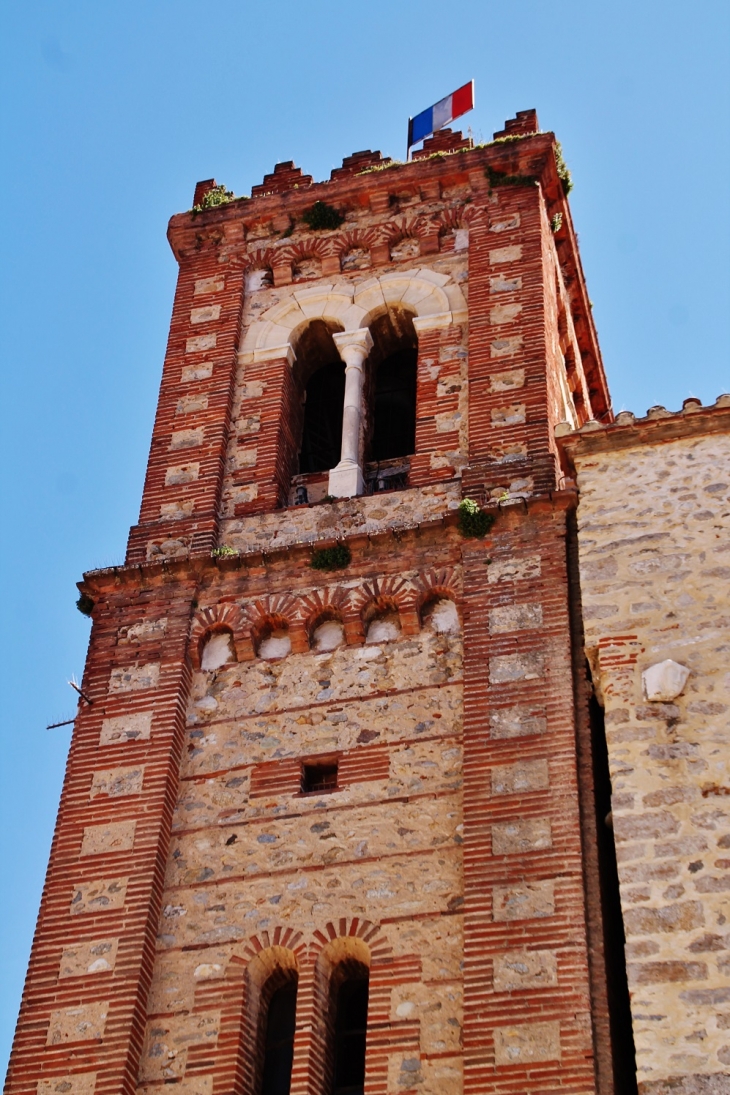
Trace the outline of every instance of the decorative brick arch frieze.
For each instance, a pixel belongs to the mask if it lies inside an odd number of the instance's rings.
[[[189,656],[194,669],[200,670],[202,651],[208,636],[213,633],[229,631],[232,636],[237,660],[248,660],[246,637],[243,630],[244,621],[242,613],[236,604],[227,603],[208,607],[197,611],[191,624],[189,642]]]
[[[351,592],[341,587],[328,587],[321,590],[315,590],[302,596],[298,608],[299,618],[303,621],[310,643],[314,631],[319,624],[329,619],[339,620],[346,626],[348,615],[348,604]]]
[[[291,952],[300,964],[307,954],[307,944],[304,938],[303,933],[292,928],[278,925],[270,931],[263,931],[256,935],[251,936],[243,946],[239,948],[240,955],[246,963],[259,956],[265,951],[270,951],[274,948],[282,948]]]
[[[339,620],[343,623],[347,645],[355,645],[364,642],[367,624],[377,615],[390,610],[397,611],[404,635],[416,635],[421,627],[420,616],[423,606],[435,597],[447,597],[460,606],[462,590],[460,569],[454,567],[425,569],[412,579],[400,576],[369,579],[355,589],[342,586],[328,586],[296,595],[268,595],[244,604],[223,604],[199,610],[194,617],[190,633],[190,657],[194,668],[199,670],[202,650],[208,634],[218,631],[228,631],[232,634],[238,662],[253,660],[258,643],[273,628],[284,628],[289,632],[293,654],[310,650],[313,632],[319,624],[329,619]]]
[[[396,610],[399,614],[403,635],[416,635],[420,628],[417,606],[417,589],[409,579],[401,577],[387,577],[382,579],[375,578],[368,581],[351,595],[349,605],[352,614],[360,620],[363,639],[365,634],[365,625],[377,615],[390,609]]]
[[[247,270],[251,270],[259,268],[271,267],[273,262],[273,248],[257,248],[247,253],[245,260],[245,265]]]
[[[440,234],[464,227],[464,215],[465,207],[461,206],[445,209],[436,215],[435,220]]]
[[[255,657],[255,652],[261,640],[273,629],[284,628],[289,632],[292,653],[300,653],[309,649],[308,637],[300,614],[298,601],[292,595],[268,595],[242,606],[241,611],[244,631],[250,645],[250,658]]]
[[[257,248],[244,256],[243,262],[247,287],[249,291],[258,287],[263,288],[273,283],[273,254],[271,248]],[[268,281],[262,281],[261,285],[252,285],[251,280],[258,272],[268,275]]]
[[[415,216],[409,217],[403,216],[394,219],[381,226],[382,239],[391,246],[406,238],[418,239],[422,233],[426,218]]]
[[[307,257],[316,257],[322,260],[333,253],[332,240],[314,236],[304,238],[296,243],[277,249],[277,255],[293,264]]]
[[[460,288],[450,277],[425,268],[388,273],[369,279],[358,286],[346,282],[338,283],[336,290],[331,286],[314,286],[296,291],[290,296],[266,310],[248,327],[239,354],[239,362],[244,363],[292,357],[296,342],[303,329],[315,319],[320,319],[337,329],[348,332],[367,328],[374,319],[394,308],[400,308],[413,314],[417,332],[463,322],[467,315],[466,301]]]
[[[349,251],[356,248],[370,251],[384,240],[381,229],[376,227],[357,228],[341,232],[331,238],[332,251],[340,257]]]
[[[380,926],[366,919],[358,917],[342,917],[336,921],[327,923],[322,930],[315,930],[313,941],[310,945],[309,952],[310,959],[316,963],[321,951],[332,942],[339,939],[358,939],[367,944],[370,962],[378,961],[392,954],[392,948],[386,937],[382,932]]]
[[[447,567],[445,568],[430,568],[419,573],[416,580],[417,595],[416,605],[419,616],[423,607],[435,597],[443,597],[453,600],[457,607],[461,606],[462,592],[462,575],[460,569],[455,567]]]

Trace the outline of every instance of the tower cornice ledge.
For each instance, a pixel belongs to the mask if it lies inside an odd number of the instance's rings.
[[[373,532],[353,531],[285,545],[237,551],[235,554],[213,555],[207,552],[194,552],[183,558],[115,566],[88,571],[77,584],[79,591],[92,597],[120,586],[148,586],[188,580],[201,581],[206,573],[235,571],[278,565],[288,560],[296,570],[302,563],[313,551],[343,543],[356,548],[368,543],[374,546],[396,541],[401,544],[409,538],[441,530],[454,540],[461,540],[457,531],[458,514],[455,509],[438,516],[429,516],[412,524],[386,527]],[[570,511],[577,506],[578,492],[572,485],[562,489],[532,496],[491,503],[483,508],[501,518],[537,515],[541,513]],[[487,550],[491,538],[487,536],[482,539],[467,539],[462,542],[465,547]]]

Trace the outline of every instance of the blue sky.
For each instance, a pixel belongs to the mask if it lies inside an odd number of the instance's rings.
[[[484,141],[518,110],[536,106],[542,127],[556,131],[574,176],[571,203],[615,408],[643,412],[657,402],[676,410],[690,393],[707,402],[729,389],[730,205],[727,199],[730,151],[729,5],[725,2],[547,0],[462,0],[452,4],[379,0],[349,5],[322,0],[215,3],[164,0],[5,2],[0,9],[4,226],[2,279],[4,591],[1,817],[3,910],[0,934],[0,1063],[9,1050],[43,880],[69,740],[68,729],[45,731],[45,724],[73,714],[75,704],[66,680],[83,669],[89,624],[73,607],[82,570],[122,561],[128,528],[136,520],[177,271],[164,234],[170,214],[190,207],[195,181],[213,176],[242,195],[279,161],[291,159],[320,181],[348,154],[367,147],[403,158],[408,118],[474,77],[478,107],[464,122]]]

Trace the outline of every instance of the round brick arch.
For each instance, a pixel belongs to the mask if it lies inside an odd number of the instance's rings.
[[[242,362],[263,360],[286,355],[304,328],[315,319],[320,319],[340,331],[357,330],[368,326],[375,318],[391,309],[399,308],[413,313],[417,331],[464,321],[467,315],[466,301],[461,290],[452,278],[426,268],[410,271],[394,272],[371,278],[358,286],[345,282],[332,286],[312,286],[295,292],[284,300],[268,309],[248,329],[239,355]]]

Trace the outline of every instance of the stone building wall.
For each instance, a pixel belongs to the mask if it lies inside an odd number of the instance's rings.
[[[728,668],[730,552],[730,397],[722,396],[713,407],[701,408],[696,400],[686,400],[684,412],[673,415],[656,407],[642,421],[623,411],[615,425],[567,435],[561,440],[579,483],[579,557],[586,648],[605,719],[612,790],[612,816],[618,861],[639,1088],[643,1094],[728,1092],[730,1066],[730,675]],[[680,693],[651,700],[641,679],[645,670],[670,659],[690,673]]]
[[[298,1030],[305,1032],[320,1019],[305,998],[323,937],[349,935],[365,941],[371,953],[372,1042],[383,1047],[368,1073],[373,1090],[396,1091],[403,1087],[434,1095],[461,1091],[463,919],[462,836],[462,643],[457,613],[445,620],[450,630],[438,631],[433,617],[388,641],[342,646],[322,654],[310,649],[272,661],[257,659],[194,675],[187,715],[188,737],[174,818],[140,1082],[185,1078],[182,1090],[228,1090],[240,1047],[234,1036],[246,1006],[246,987],[232,975],[245,970],[253,952],[287,944],[296,953],[300,981]],[[321,756],[338,760],[338,789],[333,793],[301,794],[301,762]],[[293,1091],[310,1090],[309,1042],[296,1038]],[[349,598],[367,598],[366,582],[346,579],[339,588]],[[228,1017],[221,1017],[220,995],[211,1010],[215,990],[232,991]],[[295,590],[297,600],[316,598],[320,590],[305,587]],[[419,573],[404,571],[398,585],[417,584]],[[453,590],[460,588],[460,573],[450,575]],[[217,1046],[214,1068],[210,1069],[210,1045]]]

